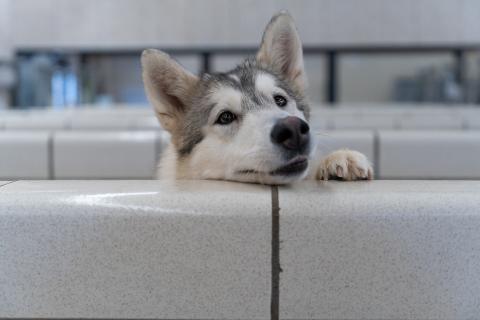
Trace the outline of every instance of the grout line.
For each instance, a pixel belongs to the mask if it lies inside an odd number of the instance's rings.
[[[20,181],[18,180],[12,180],[14,181],[10,181],[2,185],[0,185],[0,188],[2,188],[6,186],[15,182]]]
[[[156,165],[158,164],[159,158],[158,160],[160,153],[160,143],[161,137],[156,131],[154,134],[154,160]]]
[[[280,274],[281,270],[280,263],[280,235],[280,222],[279,224],[280,216],[280,212],[278,190],[278,186],[271,186],[272,202],[272,239],[271,272],[271,320],[279,320],[279,308]]]
[[[162,153],[163,152],[165,151],[164,144],[164,137],[162,132],[159,132],[155,131],[155,169],[157,169],[159,161],[160,161]]]
[[[374,130],[373,134],[374,136],[373,144],[374,160],[373,158],[374,164],[374,179],[379,179],[380,167],[380,135],[378,130]]]
[[[53,180],[55,179],[54,168],[54,133],[52,132],[50,132],[48,142],[48,155],[47,153],[48,161],[48,178],[49,180]]]

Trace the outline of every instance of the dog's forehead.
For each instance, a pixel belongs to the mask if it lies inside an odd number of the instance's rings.
[[[281,81],[271,74],[266,71],[253,68],[237,68],[229,72],[210,75],[207,76],[205,87],[209,88],[204,92],[203,97],[210,100],[211,104],[223,104],[226,102],[232,107],[235,103],[240,106],[244,111],[248,111],[252,109],[260,109],[269,107],[268,101],[275,88],[282,88]]]
[[[264,69],[259,68],[255,65],[247,61],[243,64],[234,69],[227,73],[228,77],[233,81],[233,84],[236,88],[244,93],[271,93],[267,91],[273,90],[273,88],[279,85],[280,80],[273,74]]]
[[[255,90],[260,93],[266,95],[270,94],[274,91],[277,86],[278,88],[277,82],[274,76],[273,75],[262,72],[256,74],[254,82],[255,86]]]

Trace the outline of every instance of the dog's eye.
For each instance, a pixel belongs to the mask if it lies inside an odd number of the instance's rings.
[[[221,125],[225,125],[229,124],[235,120],[237,119],[236,115],[229,111],[223,111],[218,117],[216,123]]]
[[[287,104],[287,100],[284,96],[280,95],[276,95],[273,97],[275,102],[279,107],[283,107]]]

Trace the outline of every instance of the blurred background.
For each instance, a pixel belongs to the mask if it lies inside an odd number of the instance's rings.
[[[273,13],[287,8],[294,16],[305,47],[306,63],[310,79],[310,98],[315,103],[367,102],[434,103],[480,103],[480,3],[475,0],[395,0],[238,1],[206,0],[199,1],[169,0],[0,0],[0,108],[60,107],[83,105],[146,104],[140,76],[139,53],[146,47],[160,48],[170,52],[183,64],[193,72],[226,70],[253,53],[261,38],[261,32]]]
[[[157,48],[168,52],[193,73],[225,71],[255,52],[265,26],[273,14],[285,8],[293,15],[304,44],[305,62],[310,85],[308,94],[314,110],[312,126],[325,134],[326,149],[342,146],[354,147],[368,154],[383,178],[480,178],[480,142],[478,138],[480,115],[477,109],[480,103],[480,0],[286,0],[280,1],[200,0],[0,0],[0,111],[0,178],[146,178],[152,175],[154,164],[166,139],[153,116],[143,90],[139,58],[143,48]],[[127,141],[133,145],[145,140],[137,134],[148,134],[155,149],[149,156],[149,170],[134,169],[146,164],[134,159],[118,164],[118,173],[110,173],[114,152],[110,151],[102,158],[98,152],[112,147],[111,138],[118,142],[118,156],[128,153]],[[29,168],[29,158],[42,158],[38,152],[29,151],[27,144],[45,143],[46,169],[35,175]],[[95,153],[91,160],[77,160],[77,170],[62,161]],[[404,154],[421,154],[425,153],[425,158],[407,159]],[[439,168],[421,168],[434,159]],[[78,140],[87,151],[73,156],[80,149]],[[400,167],[388,168],[397,161]]]

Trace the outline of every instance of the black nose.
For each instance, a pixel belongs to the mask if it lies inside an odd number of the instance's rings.
[[[271,134],[271,141],[276,144],[278,144],[289,150],[303,151],[308,144],[310,138],[309,131],[309,127],[307,123],[301,119],[293,116],[291,116],[278,120],[272,129]]]

